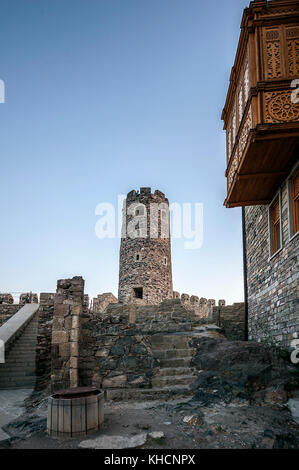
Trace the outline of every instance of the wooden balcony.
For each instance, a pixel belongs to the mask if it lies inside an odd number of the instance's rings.
[[[227,138],[227,197],[224,204],[228,207],[245,206],[269,203],[280,183],[284,180],[299,157],[299,91],[297,95],[295,88],[299,88],[299,3],[294,0],[258,0],[250,4],[249,8],[245,9],[242,21],[240,38],[234,66],[232,70],[226,102],[222,115]]]

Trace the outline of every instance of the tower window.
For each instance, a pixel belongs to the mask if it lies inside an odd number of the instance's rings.
[[[166,267],[167,265],[167,257],[164,257],[163,259],[163,263]]]
[[[135,256],[135,261],[137,261],[137,262],[142,260],[142,257],[140,253],[136,253]]]
[[[143,216],[145,212],[144,209],[144,205],[140,205],[136,207],[135,212],[135,216]]]
[[[143,297],[143,288],[141,287],[135,287],[137,288],[133,288],[134,293],[134,297],[140,299],[144,298]]]

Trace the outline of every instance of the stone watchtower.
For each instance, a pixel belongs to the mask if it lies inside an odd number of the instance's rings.
[[[123,213],[122,235],[120,249],[119,290],[119,301],[123,303],[152,304],[158,304],[165,299],[173,298],[171,248],[169,221],[169,202],[163,193],[157,190],[152,195],[151,188],[141,188],[139,192],[134,190],[129,192],[124,202]]]

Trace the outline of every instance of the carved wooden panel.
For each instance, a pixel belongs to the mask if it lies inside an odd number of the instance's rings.
[[[287,66],[288,76],[291,77],[297,78],[299,74],[299,26],[290,27],[286,28],[286,34],[287,56]]]
[[[273,29],[269,29],[265,31],[265,69],[266,79],[280,78],[282,75],[282,68],[281,47],[280,32],[278,28]]]
[[[239,140],[234,153],[232,163],[228,175],[228,187],[230,188],[234,180],[234,178],[238,169],[239,164],[243,155],[243,152],[245,148],[252,125],[252,110],[250,106],[245,120],[241,129]]]
[[[238,153],[236,149],[236,151],[229,171],[228,178],[228,187],[230,188],[232,184],[236,173],[238,168],[239,159],[238,158]]]
[[[250,105],[247,115],[246,119],[243,125],[239,140],[239,158],[241,159],[244,150],[248,139],[249,133],[252,127],[252,110]]]
[[[266,92],[264,94],[265,122],[269,123],[292,122],[299,121],[299,103],[296,104],[291,102],[291,90],[286,91]]]
[[[244,75],[244,99],[245,105],[246,105],[249,95],[249,67],[248,63],[246,63]]]

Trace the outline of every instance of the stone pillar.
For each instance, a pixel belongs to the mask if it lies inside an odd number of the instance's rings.
[[[79,350],[80,332],[80,318],[83,312],[84,296],[84,281],[82,277],[74,277],[70,279],[57,280],[57,289],[54,300],[54,314],[52,334],[52,356],[51,387],[53,391],[60,389],[78,387]]]
[[[36,358],[36,381],[35,390],[39,391],[49,387],[51,379],[51,355],[52,331],[54,308],[54,293],[40,293],[40,305],[38,313],[38,330],[37,335]]]

